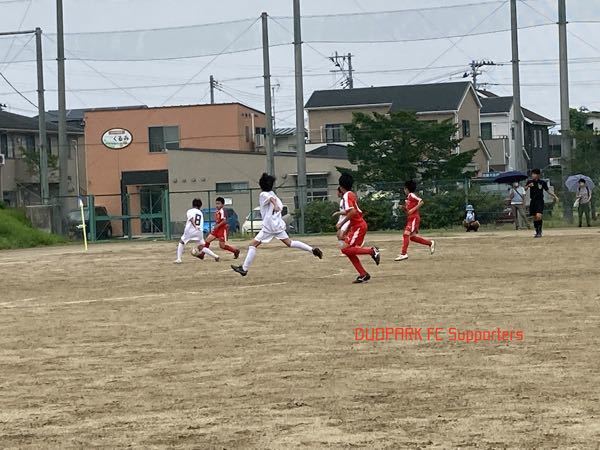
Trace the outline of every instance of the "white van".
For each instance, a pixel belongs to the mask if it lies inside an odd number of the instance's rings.
[[[256,207],[247,215],[246,219],[242,225],[241,229],[242,233],[255,233],[261,230],[262,224],[262,218],[260,210],[260,207]],[[290,229],[293,218],[289,211],[287,206],[283,204],[282,213],[282,217],[285,223],[288,230]]]

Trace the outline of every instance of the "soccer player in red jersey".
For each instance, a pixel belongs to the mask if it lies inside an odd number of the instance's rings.
[[[235,247],[230,245],[227,241],[228,231],[228,226],[227,219],[224,207],[225,202],[223,197],[218,197],[215,202],[216,209],[214,217],[215,225],[210,233],[207,237],[204,245],[199,245],[197,249],[202,250],[202,248],[209,248],[211,242],[215,240],[219,240],[219,247],[222,249],[233,253],[235,259],[239,258],[240,250]],[[199,253],[199,257],[203,260],[204,253]]]
[[[350,223],[349,228],[345,236],[345,243],[341,251],[348,257],[359,274],[354,283],[363,283],[369,281],[371,277],[366,271],[359,260],[358,255],[370,255],[378,266],[380,262],[380,253],[378,247],[373,247],[367,248],[362,246],[368,228],[367,224],[363,218],[363,213],[359,207],[355,193],[351,191],[353,183],[353,179],[351,175],[347,173],[343,173],[339,179],[339,183],[340,189],[343,195],[343,201],[345,208],[341,213],[344,219],[336,225],[338,230],[343,229],[346,222]]]
[[[394,261],[400,261],[408,259],[407,251],[410,241],[416,242],[425,245],[429,246],[431,255],[435,252],[435,241],[426,239],[418,235],[420,223],[420,215],[419,210],[423,204],[423,200],[414,193],[416,190],[416,183],[413,179],[409,181],[405,182],[404,190],[406,195],[407,195],[403,209],[406,211],[407,216],[407,220],[403,236],[403,244],[401,254]]]

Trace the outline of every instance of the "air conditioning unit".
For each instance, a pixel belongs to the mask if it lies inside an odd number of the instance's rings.
[[[5,164],[5,156],[4,154],[0,154],[0,166],[4,166]]]
[[[261,134],[256,134],[255,137],[255,148],[260,148],[265,147],[265,135]]]
[[[557,158],[549,158],[549,167],[560,167],[561,165],[560,157],[555,157]]]

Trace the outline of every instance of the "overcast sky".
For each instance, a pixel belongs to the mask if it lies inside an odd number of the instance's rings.
[[[127,62],[69,61],[67,65],[67,104],[71,108],[142,104],[154,105],[208,102],[208,78],[211,74],[222,83],[224,92],[216,92],[216,102],[239,101],[264,110],[262,94],[262,56],[260,50],[246,52],[212,57],[138,63]],[[326,57],[334,52],[352,53],[356,87],[459,80],[471,60],[489,59],[502,64],[510,61],[510,33],[501,33],[415,42],[310,44],[304,46],[305,102],[313,90],[339,87],[340,74],[329,73],[334,67]],[[223,0],[219,2],[200,0],[64,0],[65,29],[67,33],[134,30],[187,26],[258,17],[263,10],[273,16],[292,16],[292,0]],[[567,0],[569,23],[570,92],[572,106],[600,110],[600,0]],[[554,62],[558,56],[557,26],[552,25],[521,30],[519,35],[523,105],[556,121],[559,117],[558,65]],[[477,3],[471,0],[301,0],[302,15],[361,13]],[[0,0],[0,32],[40,27],[48,34],[55,33],[54,0]],[[271,48],[273,83],[279,85],[275,97],[277,127],[294,126],[294,110],[293,48],[288,45]],[[3,38],[0,42],[0,71],[35,104],[35,63],[17,62],[7,65],[17,50],[33,51],[33,42]],[[519,3],[519,23],[556,20],[556,0],[529,0]],[[510,64],[485,67],[479,81],[487,83],[486,88],[501,95],[512,95]],[[0,78],[0,102],[8,105],[8,110],[29,115],[35,115],[35,107],[11,91],[10,87]],[[56,108],[56,61],[45,61],[46,103],[48,109]],[[428,22],[427,26],[435,31],[469,19],[464,9],[447,10],[447,22]],[[510,25],[508,1],[490,19]],[[186,41],[181,33],[171,41],[174,47],[185,45],[201,50],[203,43]],[[186,87],[139,88],[141,86],[186,83],[194,75],[193,83]],[[53,58],[55,54],[54,42],[44,39],[45,55]],[[334,39],[341,31],[330,23],[326,30]],[[381,27],[392,31],[396,24],[382,19]],[[277,24],[271,23],[272,32],[285,32]],[[491,14],[499,3],[493,1],[489,6]],[[541,65],[530,64],[534,61],[551,60]],[[99,50],[103,44],[101,37],[95,44]],[[260,28],[256,26],[249,32],[260,33]],[[424,70],[402,71],[412,68],[428,68]],[[115,90],[91,91],[98,88]]]

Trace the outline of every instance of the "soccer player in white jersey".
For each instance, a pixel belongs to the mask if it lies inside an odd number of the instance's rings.
[[[274,238],[278,239],[287,246],[309,252],[320,259],[322,258],[322,252],[319,248],[313,247],[299,241],[291,240],[286,232],[286,224],[283,219],[281,213],[283,206],[282,202],[273,191],[273,187],[275,180],[273,176],[263,173],[259,181],[260,186],[262,191],[259,197],[259,201],[262,221],[262,227],[249,246],[247,254],[243,264],[240,266],[232,265],[231,268],[242,276],[246,276],[249,268],[253,261],[256,253],[257,247],[264,243],[268,243]]]
[[[339,186],[337,192],[340,202],[339,211],[335,212],[332,216],[338,216],[338,221],[336,225],[343,224],[337,231],[338,245],[339,243],[340,248],[343,248],[345,244],[345,236],[350,224],[349,220],[344,222],[345,218],[346,204],[345,205],[344,194]]]
[[[182,260],[181,261],[185,245],[191,241],[196,241],[200,244],[204,244],[203,227],[203,215],[201,211],[202,203],[201,199],[194,199],[192,202],[192,208],[187,211],[186,216],[187,218],[185,228],[177,248],[177,258],[174,262],[177,264],[181,264]],[[201,253],[206,254],[214,258],[218,262],[220,258],[208,248],[204,247],[200,252],[196,247],[193,251],[199,252],[197,256]]]

